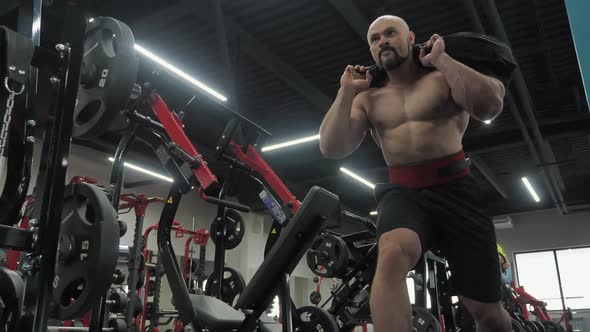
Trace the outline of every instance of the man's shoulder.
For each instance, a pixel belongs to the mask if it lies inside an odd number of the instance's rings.
[[[383,87],[372,87],[368,89],[363,91],[356,96],[361,100],[366,101],[367,101],[379,94],[383,89]]]
[[[436,81],[441,82],[445,82],[446,84],[446,80],[443,73],[441,71],[437,70],[432,70],[425,73],[421,76],[421,79]]]
[[[355,102],[359,104],[364,107],[366,107],[368,103],[369,100],[373,97],[375,92],[379,88],[370,88],[368,89],[363,91],[359,93],[355,96]]]

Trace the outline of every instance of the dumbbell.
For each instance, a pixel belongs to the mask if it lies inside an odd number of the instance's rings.
[[[116,285],[122,285],[125,280],[126,276],[124,272],[119,269],[116,269],[113,275],[113,281],[112,283]]]
[[[122,291],[120,290],[112,290],[109,295],[107,301],[106,299],[106,303],[111,305],[111,311],[115,313],[122,313],[126,308],[128,304],[128,298],[126,294]]]
[[[126,233],[128,228],[127,226],[127,223],[125,221],[118,219],[119,231],[119,235],[121,239]]]
[[[126,325],[125,321],[122,319],[113,319],[109,321],[109,328],[103,328],[103,332],[130,332]],[[48,331],[89,331],[89,327],[78,327],[56,326],[47,326]]]

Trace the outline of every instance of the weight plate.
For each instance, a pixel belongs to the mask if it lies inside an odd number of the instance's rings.
[[[526,320],[521,320],[521,322],[525,328],[527,330],[531,332],[540,332],[537,327],[533,322]]]
[[[296,313],[302,325],[297,327],[303,332],[338,332],[339,328],[337,323],[334,317],[324,309],[314,306],[305,306],[296,310]]]
[[[310,249],[306,254],[306,258],[307,264],[314,274],[324,278],[343,277],[346,272],[347,265],[350,258],[350,252],[345,242],[341,238],[331,234],[322,234],[315,239]]]
[[[226,250],[230,250],[236,248],[242,241],[245,231],[245,225],[243,219],[238,211],[231,209],[226,209],[225,237],[224,245]],[[216,233],[219,226],[220,219],[216,218],[211,224],[210,232],[213,242],[216,243],[217,239]]]
[[[121,269],[116,269],[113,276],[113,282],[111,282],[115,285],[120,285],[124,282],[126,277],[125,273],[120,270]]]
[[[65,189],[64,203],[58,248],[58,252],[51,292],[56,305],[57,319],[65,320],[79,317],[89,310],[99,297],[105,294],[111,284],[118,258],[119,230],[115,211],[103,191],[95,185],[84,183],[69,184]]]
[[[221,294],[221,300],[229,305],[234,306],[236,301],[239,296],[244,290],[246,285],[243,276],[237,271],[229,267],[224,267],[223,272],[223,280]],[[205,295],[212,295],[213,291],[213,286],[218,284],[218,279],[215,274],[211,274],[207,279],[205,287]]]
[[[523,326],[519,320],[512,318],[511,317],[512,322],[511,326],[513,332],[526,332],[525,328]]]
[[[88,23],[84,43],[84,53],[81,70],[80,81],[74,115],[73,137],[95,137],[101,135],[126,104],[136,80],[138,69],[138,61],[135,50],[135,40],[132,32],[126,24],[111,17],[96,17],[92,22]]]
[[[315,305],[318,305],[321,301],[321,295],[319,292],[315,291],[314,291],[310,293],[310,297],[309,298],[311,303]]]
[[[427,309],[420,307],[412,306],[412,322],[413,332],[441,332],[441,327],[438,321],[434,315]]]
[[[546,330],[544,326],[541,322],[536,321],[532,321],[532,323],[536,326],[538,331],[541,332],[545,332]]]
[[[566,330],[561,325],[556,322],[552,321],[543,321],[542,324],[544,325],[545,329],[545,331],[550,332],[563,332]]]
[[[111,291],[107,299],[114,302],[110,304],[110,308],[112,312],[117,313],[123,313],[126,308],[128,303],[128,299],[126,294],[121,290],[120,289],[116,289]]]
[[[110,319],[108,323],[109,328],[111,328],[113,332],[126,332],[128,331],[127,326],[124,320],[122,319]]]
[[[119,228],[119,236],[122,237],[126,234],[128,227],[127,229],[127,224],[126,222],[122,220],[118,220]]]

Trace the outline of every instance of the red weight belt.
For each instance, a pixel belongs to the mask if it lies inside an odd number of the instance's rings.
[[[452,155],[431,161],[427,161],[417,165],[401,166],[389,167],[389,177],[390,183],[414,189],[433,186],[447,183],[464,176],[470,173],[469,163],[465,158],[465,152],[461,151]]]

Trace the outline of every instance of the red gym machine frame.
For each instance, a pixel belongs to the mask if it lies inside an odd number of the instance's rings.
[[[206,201],[214,203],[214,199],[205,195],[204,192],[210,185],[217,182],[217,178],[207,166],[202,157],[192,143],[183,130],[184,126],[178,117],[175,112],[170,111],[160,96],[156,92],[152,92],[148,100],[149,105],[158,118],[173,142],[186,152],[193,158],[200,163],[193,169],[193,173],[200,183],[199,194]],[[249,144],[244,152],[241,146],[232,141],[230,146],[235,155],[238,160],[257,172],[267,183],[272,189],[290,209],[293,214],[298,210],[300,203],[276,174],[255,149]]]
[[[546,303],[537,299],[526,291],[523,286],[516,286],[514,280],[511,284],[511,294],[512,300],[516,302],[522,309],[523,315],[525,320],[529,320],[529,310],[527,305],[531,306],[535,315],[542,321],[553,321],[547,312]],[[567,312],[563,312],[558,322],[556,323],[560,323],[563,321],[565,325],[566,331],[571,331],[571,326],[569,321]]]
[[[279,197],[287,207],[288,206],[293,214],[299,209],[300,203],[296,198],[289,190],[272,169],[264,160],[256,150],[250,144],[246,148],[246,152],[243,151],[242,147],[233,141],[230,142],[230,147],[238,160],[254,170],[261,176],[263,177],[266,182]]]
[[[207,201],[208,197],[204,194],[204,190],[210,187],[213,183],[217,183],[217,178],[202,159],[201,155],[194,146],[184,131],[184,126],[181,121],[175,113],[170,111],[158,93],[152,92],[148,99],[148,102],[151,108],[158,118],[172,141],[186,153],[195,160],[199,164],[193,166],[193,174],[198,180],[200,184],[199,192],[202,198]]]
[[[190,247],[192,243],[194,243],[200,246],[206,246],[209,238],[209,231],[205,229],[196,230],[194,235],[186,240],[183,261],[183,277],[186,279],[188,276],[189,271]]]

